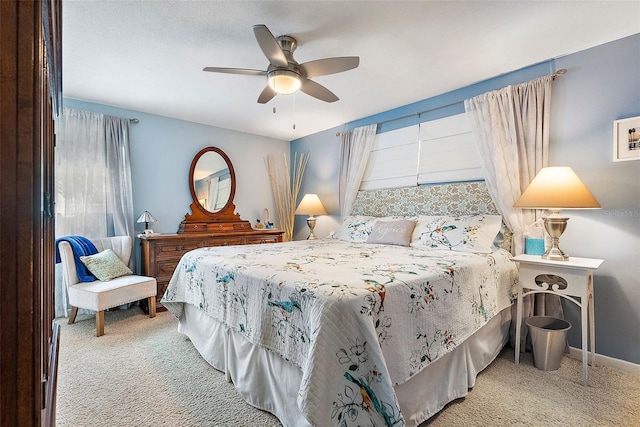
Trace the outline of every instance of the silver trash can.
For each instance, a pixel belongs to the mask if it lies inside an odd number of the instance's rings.
[[[571,328],[571,324],[564,320],[548,316],[534,316],[526,319],[526,323],[529,328],[532,343],[534,367],[546,371],[552,371],[560,368],[565,346],[567,331]]]

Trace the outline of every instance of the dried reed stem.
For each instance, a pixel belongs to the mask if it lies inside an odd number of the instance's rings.
[[[265,160],[275,201],[277,213],[280,223],[281,228],[284,232],[283,241],[291,241],[293,237],[294,222],[297,197],[301,186],[304,173],[309,157],[309,153],[296,153],[294,155],[292,169],[290,167],[288,158],[286,153],[283,153],[283,165],[282,169],[279,168],[274,156],[268,155]],[[293,176],[290,175],[293,168]]]

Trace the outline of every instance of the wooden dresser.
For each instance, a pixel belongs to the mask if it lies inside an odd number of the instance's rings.
[[[156,278],[157,284],[156,309],[160,311],[167,310],[159,303],[165,291],[177,265],[181,258],[186,252],[203,247],[271,243],[282,242],[283,230],[266,230],[228,231],[221,233],[212,232],[200,233],[161,234],[141,235],[142,251],[142,274]]]

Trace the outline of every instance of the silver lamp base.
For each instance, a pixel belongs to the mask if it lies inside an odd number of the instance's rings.
[[[314,233],[314,228],[316,224],[316,218],[312,215],[308,217],[306,221],[308,226],[310,230],[310,234],[307,239],[308,240],[313,240],[317,239],[317,238]]]
[[[544,225],[547,232],[550,236],[552,240],[551,246],[542,256],[543,259],[558,261],[569,261],[569,256],[564,253],[559,247],[559,239],[565,230],[567,225],[568,217],[560,216],[559,211],[553,211],[552,214],[544,218]]]

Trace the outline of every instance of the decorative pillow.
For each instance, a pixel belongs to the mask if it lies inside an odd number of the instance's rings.
[[[410,246],[423,246],[431,248],[444,249],[461,252],[490,253],[494,251],[494,240],[501,228],[502,222],[501,215],[477,215],[473,216],[447,217],[428,217],[429,221],[419,221],[414,232],[414,238]]]
[[[346,216],[344,219],[335,236],[337,239],[350,242],[366,242],[371,232],[376,219],[375,217],[369,216]]]
[[[496,236],[494,240],[493,245],[494,250],[503,249],[509,252],[511,251],[513,233],[509,229],[503,222],[500,230]]]
[[[368,243],[384,244],[405,246],[409,246],[412,234],[416,224],[416,220],[399,220],[395,221],[376,221],[374,225],[371,233],[366,241]]]
[[[80,259],[82,262],[97,279],[101,281],[105,281],[126,275],[134,274],[120,259],[111,249],[106,249],[98,254],[87,256],[81,256]]]

